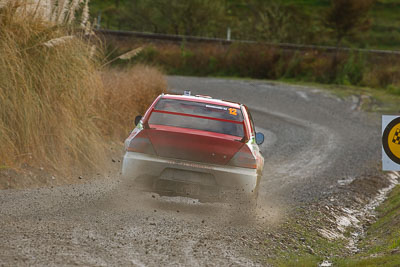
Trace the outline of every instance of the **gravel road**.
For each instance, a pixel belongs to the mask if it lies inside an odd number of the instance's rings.
[[[265,159],[265,168],[261,184],[258,207],[253,213],[233,204],[225,203],[200,203],[194,199],[161,197],[150,193],[139,194],[132,190],[132,181],[121,179],[117,174],[110,179],[96,180],[83,185],[73,185],[50,188],[19,190],[4,190],[0,192],[0,266],[80,265],[89,266],[128,265],[143,266],[181,265],[185,266],[212,265],[262,265],[269,255],[263,254],[261,243],[269,237],[271,230],[289,215],[292,208],[325,199],[339,188],[338,180],[349,181],[372,171],[380,159],[380,121],[377,115],[360,112],[352,100],[343,101],[323,91],[310,88],[256,81],[182,77],[167,77],[171,90],[191,90],[193,94],[206,94],[214,97],[241,102],[250,107],[257,129],[265,134],[266,142],[261,146]]]

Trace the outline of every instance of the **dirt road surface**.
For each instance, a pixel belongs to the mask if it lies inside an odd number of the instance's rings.
[[[56,265],[107,266],[111,265],[144,266],[178,265],[185,266],[265,265],[264,259],[270,256],[263,251],[262,242],[270,237],[270,233],[283,219],[291,214],[291,209],[326,199],[339,189],[339,181],[350,181],[373,170],[380,158],[380,121],[378,116],[357,111],[357,103],[350,100],[342,100],[317,89],[276,84],[266,82],[186,77],[168,77],[170,89],[180,92],[191,90],[193,94],[206,94],[214,97],[241,102],[250,107],[256,124],[256,130],[264,133],[267,139],[261,148],[265,157],[265,165],[257,209],[254,213],[230,203],[201,203],[194,199],[161,197],[151,193],[138,194],[133,189],[132,181],[121,179],[117,173],[108,179],[97,180],[81,185],[73,185],[49,188],[18,190],[4,190],[0,192],[0,266],[29,266]]]

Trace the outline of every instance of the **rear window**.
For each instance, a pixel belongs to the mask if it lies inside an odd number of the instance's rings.
[[[197,102],[169,99],[160,99],[155,108],[149,120],[149,124],[171,126],[184,128],[195,129],[243,137],[244,136],[243,123],[243,116],[241,110],[239,109],[218,105]]]

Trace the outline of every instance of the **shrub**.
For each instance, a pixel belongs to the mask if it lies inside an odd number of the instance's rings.
[[[287,78],[296,80],[327,83],[368,86],[379,88],[386,88],[390,85],[397,87],[400,82],[399,66],[395,55],[369,55],[361,52],[321,50],[312,49],[300,50],[287,49],[265,44],[243,43],[222,44],[218,43],[186,43],[181,46],[177,43],[155,43],[147,47],[139,58],[140,63],[152,64],[162,68],[170,74],[203,76],[210,75],[246,77],[264,79],[278,79]]]
[[[363,78],[363,74],[365,73],[366,64],[365,57],[361,54],[351,53],[342,65],[342,66],[337,75],[336,79],[336,83],[342,84],[353,85],[360,85],[361,82]]]
[[[364,79],[364,83],[369,85],[373,87],[384,88],[386,88],[390,86],[394,87],[396,86],[400,86],[400,67],[399,65],[391,64],[386,65],[388,66],[379,65],[381,66],[376,66],[369,71],[365,76]]]

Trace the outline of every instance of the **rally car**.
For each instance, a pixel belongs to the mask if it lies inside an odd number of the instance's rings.
[[[258,193],[258,188],[264,164],[264,159],[258,146],[264,142],[264,134],[256,133],[251,115],[247,107],[243,104],[214,99],[208,96],[192,96],[188,91],[183,95],[163,94],[157,97],[143,116],[137,116],[135,120],[136,127],[125,141],[125,153],[122,166],[122,172],[124,176],[135,180],[140,188],[167,195],[180,195],[193,197],[208,196],[219,198],[229,193],[238,194],[244,194],[256,197]]]

